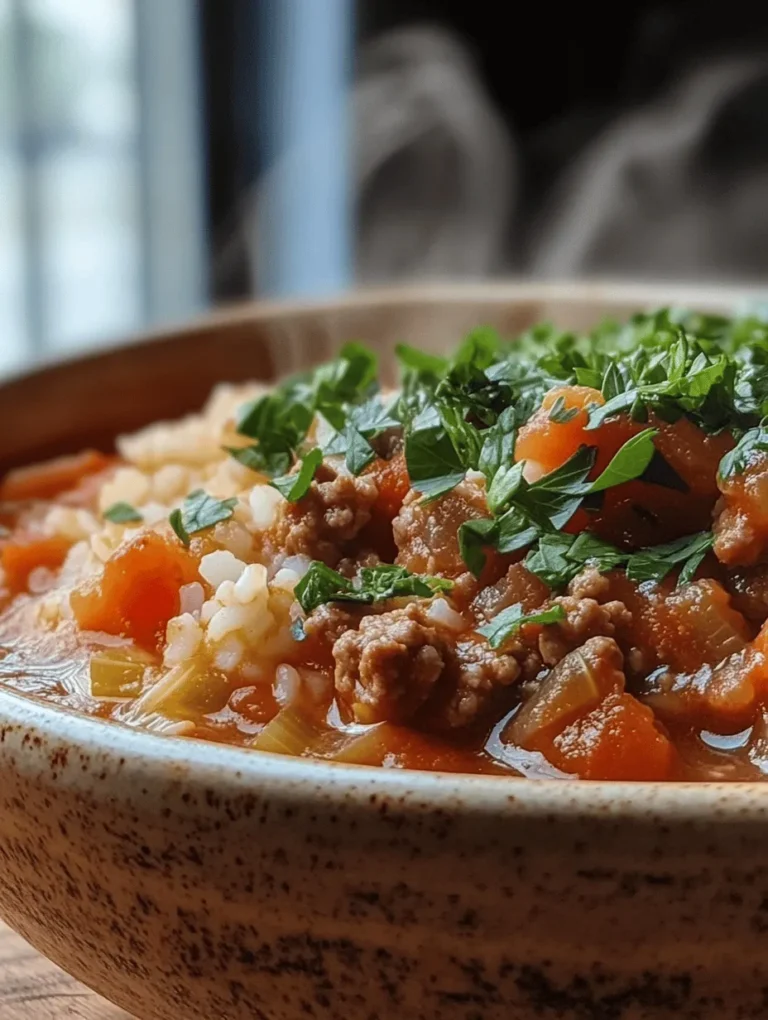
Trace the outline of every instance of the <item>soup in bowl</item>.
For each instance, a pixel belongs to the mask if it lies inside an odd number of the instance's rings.
[[[744,969],[754,965],[763,871],[753,855],[763,830],[764,709],[768,695],[765,483],[768,328],[759,317],[666,307],[627,316],[623,305],[583,308],[580,322],[555,302],[551,323],[498,291],[497,303],[457,305],[454,343],[374,334],[371,347],[349,331],[365,305],[350,305],[331,358],[269,385],[240,378],[218,385],[201,410],[118,434],[115,451],[87,448],[8,470],[0,486],[0,755],[3,767],[0,907],[19,930],[82,979],[141,1015],[334,1016],[345,1010],[368,1016],[689,1016],[728,993],[747,1009],[762,994]],[[285,311],[265,311],[253,329],[278,328]]]

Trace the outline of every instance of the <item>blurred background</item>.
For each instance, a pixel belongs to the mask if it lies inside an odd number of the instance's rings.
[[[146,327],[179,322],[213,305],[253,296],[316,296],[367,283],[508,276],[620,278],[754,283],[766,279],[768,261],[768,7],[751,3],[628,2],[610,7],[531,5],[513,20],[497,5],[433,0],[0,0],[0,372],[42,356],[113,342]]]

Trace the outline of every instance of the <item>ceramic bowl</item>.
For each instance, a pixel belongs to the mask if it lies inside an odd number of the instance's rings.
[[[482,1020],[766,1017],[768,1012],[768,787],[759,784],[617,784],[455,776],[315,763],[138,732],[73,714],[0,691],[0,916],[64,969],[140,1018],[230,1018],[234,1020]],[[341,340],[367,338],[383,351],[400,337],[438,347],[451,344],[466,327],[485,321],[511,331],[543,317],[574,326],[664,302],[726,308],[744,294],[648,288],[521,285],[364,295],[320,307],[248,307],[127,348],[40,370],[0,386],[2,465],[84,444],[196,406],[216,379],[262,378],[324,356]]]

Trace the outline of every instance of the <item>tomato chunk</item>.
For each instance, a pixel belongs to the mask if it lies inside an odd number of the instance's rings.
[[[53,570],[60,568],[64,561],[72,542],[60,536],[48,537],[31,537],[26,539],[22,536],[6,543],[0,552],[0,557],[5,577],[5,583],[11,594],[17,594],[27,589],[29,576],[35,569],[41,567]]]
[[[101,578],[72,593],[71,604],[77,622],[82,630],[99,631],[128,638],[149,649],[156,649],[163,637],[168,620],[179,613],[179,587],[198,578],[197,562],[183,546],[154,532],[148,532],[116,553],[106,564]]]
[[[50,499],[77,486],[86,477],[103,471],[113,463],[115,459],[93,450],[87,450],[79,454],[63,457],[11,471],[0,483],[0,501],[19,501],[29,499]]]
[[[553,745],[547,756],[552,764],[564,771],[578,774],[581,778],[600,780],[662,780],[670,778],[675,763],[675,753],[671,742],[657,726],[653,712],[630,695],[622,692],[612,693],[595,709],[569,726],[553,740]]]
[[[398,453],[388,460],[381,458],[374,461],[368,472],[375,481],[378,488],[378,497],[374,509],[374,513],[379,513],[390,521],[397,515],[410,488],[410,484],[404,453]]]

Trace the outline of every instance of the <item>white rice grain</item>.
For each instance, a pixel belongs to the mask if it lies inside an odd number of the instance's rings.
[[[189,613],[184,613],[169,620],[166,630],[166,647],[163,660],[165,666],[172,667],[186,661],[196,654],[202,644],[203,632],[197,620]]]
[[[149,498],[150,492],[150,481],[145,473],[133,467],[121,467],[114,474],[102,487],[99,497],[99,508],[102,513],[117,502],[126,502],[134,506],[139,506]]]
[[[269,485],[257,485],[250,491],[249,500],[251,509],[253,526],[256,530],[265,530],[273,524],[277,516],[278,507],[286,501],[281,493]]]
[[[219,669],[225,672],[229,672],[237,668],[240,664],[245,650],[242,642],[236,634],[230,634],[217,648],[213,658],[214,665]]]
[[[234,596],[237,603],[246,604],[253,601],[262,593],[266,593],[267,581],[267,568],[260,564],[249,564],[243,571],[239,579],[235,582]]]
[[[234,582],[239,579],[245,568],[245,563],[227,550],[217,550],[202,557],[199,569],[199,573],[214,589],[218,589],[223,582],[228,580]]]

